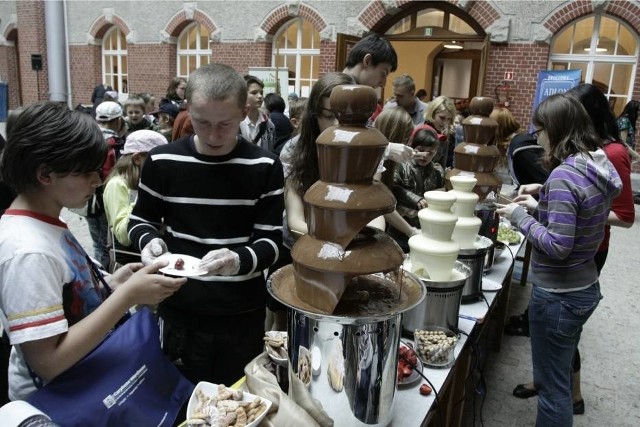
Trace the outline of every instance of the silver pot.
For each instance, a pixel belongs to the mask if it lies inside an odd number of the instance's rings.
[[[425,295],[424,285],[415,275],[405,272],[401,291],[410,296],[407,302],[390,310],[362,316],[323,315],[294,305],[284,297],[280,289],[291,285],[288,275],[292,274],[292,269],[282,272],[286,267],[273,274],[266,284],[269,292],[278,300],[290,308],[288,318],[289,356],[290,368],[294,376],[308,380],[308,389],[311,396],[319,401],[336,426],[387,426],[392,420],[397,377],[398,350],[400,342],[402,313],[421,303]],[[311,376],[307,375],[307,363],[311,363]],[[373,274],[378,278],[385,277],[380,274]],[[310,353],[313,360],[307,359]]]
[[[460,261],[456,261],[454,268],[454,273],[450,281],[434,281],[423,279],[422,280],[426,287],[427,293],[424,302],[418,305],[404,314],[402,326],[405,332],[411,334],[417,329],[424,329],[428,326],[437,326],[453,331],[457,330],[458,322],[458,317],[461,301],[463,288],[468,278],[472,275],[472,270]]]
[[[476,301],[482,297],[482,280],[484,269],[484,265],[487,252],[492,247],[493,243],[489,238],[482,236],[477,236],[475,243],[473,248],[465,249],[461,249],[457,259],[471,269],[471,275],[466,281],[462,291],[462,303],[471,303]]]

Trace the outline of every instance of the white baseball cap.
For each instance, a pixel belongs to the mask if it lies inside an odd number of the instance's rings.
[[[124,116],[123,115],[122,107],[118,103],[111,101],[106,101],[99,104],[96,108],[96,121],[109,121],[116,118]]]

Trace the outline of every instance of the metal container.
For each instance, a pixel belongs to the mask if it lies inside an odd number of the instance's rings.
[[[458,317],[461,301],[463,288],[467,280],[472,274],[472,270],[462,262],[456,261],[454,267],[451,280],[447,281],[432,281],[428,279],[421,278],[426,287],[427,293],[424,302],[418,305],[404,314],[402,323],[403,331],[407,334],[413,334],[416,329],[425,329],[429,326],[435,326],[450,330],[457,330],[458,324]]]
[[[462,292],[462,303],[471,303],[476,301],[482,297],[482,279],[483,275],[485,258],[488,251],[494,243],[489,238],[482,236],[477,236],[474,248],[466,249],[461,249],[457,259],[471,269],[471,276],[465,282]]]
[[[282,273],[285,267],[273,274],[266,284],[269,292],[279,301],[288,306],[289,365],[293,376],[308,378],[308,388],[310,395],[321,403],[323,408],[334,421],[334,426],[386,426],[392,422],[394,400],[396,391],[398,354],[401,334],[401,318],[404,311],[411,309],[424,300],[425,287],[416,276],[407,272],[403,272],[402,292],[409,294],[408,302],[387,312],[362,316],[346,317],[334,315],[324,315],[300,308],[283,298],[278,289],[287,287],[291,269]],[[310,362],[312,366],[311,375],[304,372]],[[384,277],[381,273],[369,276]]]

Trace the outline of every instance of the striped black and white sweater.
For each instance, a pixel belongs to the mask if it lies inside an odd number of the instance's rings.
[[[203,276],[192,278],[177,292],[163,303],[167,309],[207,316],[242,313],[264,307],[266,292],[263,271],[277,261],[282,246],[282,217],[284,208],[282,167],[278,158],[241,138],[232,152],[224,156],[205,156],[197,153],[192,135],[154,149],[149,153],[142,170],[137,200],[129,221],[129,236],[133,245],[140,250],[155,237],[162,237],[171,253],[184,254],[200,258],[212,250],[226,247],[238,253],[240,258],[240,272],[234,276]],[[161,223],[165,230],[161,236]]]

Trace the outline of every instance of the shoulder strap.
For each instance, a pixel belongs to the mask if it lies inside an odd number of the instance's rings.
[[[253,141],[254,144],[257,144],[260,140],[265,131],[266,131],[268,122],[267,119],[259,124],[259,130],[255,137]]]

